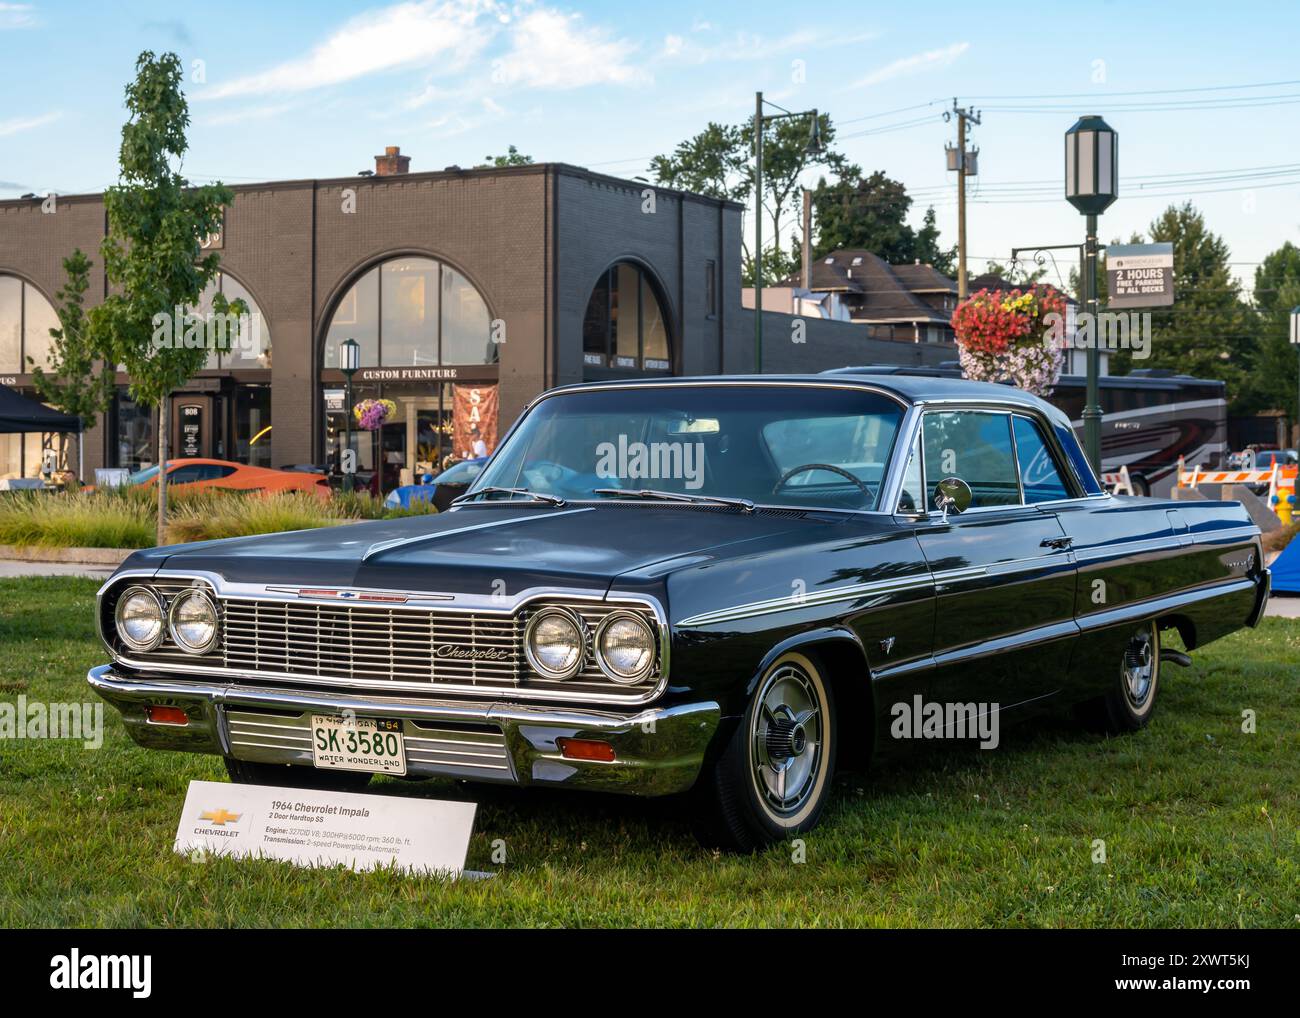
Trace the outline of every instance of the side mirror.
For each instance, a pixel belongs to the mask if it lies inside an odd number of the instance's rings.
[[[936,506],[943,511],[943,518],[946,523],[949,511],[959,514],[967,510],[970,506],[973,499],[973,494],[969,485],[959,477],[949,476],[938,482],[935,489],[934,502]]]

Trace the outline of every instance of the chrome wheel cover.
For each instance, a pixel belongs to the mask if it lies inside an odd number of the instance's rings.
[[[1156,681],[1158,652],[1153,628],[1144,628],[1133,635],[1124,653],[1122,665],[1123,691],[1126,699],[1135,712],[1141,713],[1149,704]]]
[[[817,785],[824,758],[823,724],[825,706],[817,686],[804,669],[795,663],[787,662],[774,669],[766,678],[758,694],[750,731],[750,762],[755,786],[768,811],[778,818],[792,817],[805,806]]]

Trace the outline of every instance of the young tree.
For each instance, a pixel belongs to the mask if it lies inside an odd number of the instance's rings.
[[[806,117],[777,121],[764,130],[763,196],[765,247],[763,258],[764,280],[777,281],[797,266],[781,248],[781,230],[787,214],[797,209],[800,181],[808,168],[821,165],[841,177],[860,175],[860,169],[830,147],[835,132],[828,114],[820,114],[818,120],[823,149],[818,155],[806,151],[811,127]],[[747,204],[754,200],[754,121],[752,116],[743,124],[734,126],[710,123],[701,133],[679,144],[671,154],[656,156],[649,165],[656,182],[671,187]],[[750,243],[752,225],[742,230],[742,281],[751,285],[754,278],[754,255]]]
[[[115,389],[115,374],[112,363],[105,362],[97,372],[97,364],[104,359],[92,344],[88,335],[84,298],[89,286],[90,260],[79,248],[62,261],[66,279],[61,289],[57,291],[59,327],[49,330],[54,341],[49,350],[49,372],[29,358],[32,369],[33,383],[42,399],[63,412],[81,418],[83,429],[93,425],[96,415],[107,411],[111,405]],[[84,440],[82,434],[77,434],[77,478],[84,482]]]
[[[108,228],[101,249],[111,294],[88,315],[92,345],[112,364],[123,364],[130,379],[130,394],[137,403],[157,409],[158,463],[158,540],[163,543],[166,523],[167,410],[169,393],[186,383],[204,364],[209,353],[207,341],[191,342],[190,324],[185,326],[185,342],[179,342],[183,327],[177,318],[198,305],[203,291],[218,270],[219,257],[214,251],[201,258],[201,240],[221,226],[224,207],[232,203],[233,191],[220,184],[192,188],[179,170],[187,147],[188,107],[181,88],[183,68],[176,54],[145,51],[137,58],[135,79],[124,90],[129,118],[123,128],[120,152],[120,183],[104,192]],[[212,312],[222,316],[244,313],[243,301],[229,303],[218,293],[212,299]]]

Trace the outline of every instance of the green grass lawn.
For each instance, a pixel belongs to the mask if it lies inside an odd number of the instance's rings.
[[[1136,736],[1105,739],[1060,722],[1005,731],[998,752],[959,748],[920,750],[869,775],[844,775],[820,828],[805,837],[806,861],[794,862],[788,845],[750,857],[719,856],[698,848],[681,818],[681,804],[537,791],[465,789],[450,783],[377,780],[375,793],[476,798],[480,805],[468,866],[496,872],[495,879],[451,883],[384,872],[309,871],[270,861],[189,861],[171,853],[179,811],[190,779],[225,780],[219,758],[138,750],[107,706],[104,745],[95,751],[70,742],[0,742],[0,925],[9,926],[952,926],[1299,927],[1300,912],[1300,625],[1269,618],[1259,630],[1237,634],[1197,653],[1193,669],[1166,668],[1154,724]],[[0,580],[0,699],[91,700],[83,673],[104,658],[91,623],[95,582],[72,579]],[[1257,712],[1257,734],[1240,732],[1245,709]],[[493,840],[505,840],[507,863],[492,863]],[[1107,861],[1093,862],[1093,839],[1105,840]]]

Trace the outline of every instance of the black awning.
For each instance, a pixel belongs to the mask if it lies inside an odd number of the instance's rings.
[[[51,409],[39,402],[25,397],[11,388],[0,384],[0,433],[80,432],[83,428],[80,419]]]

